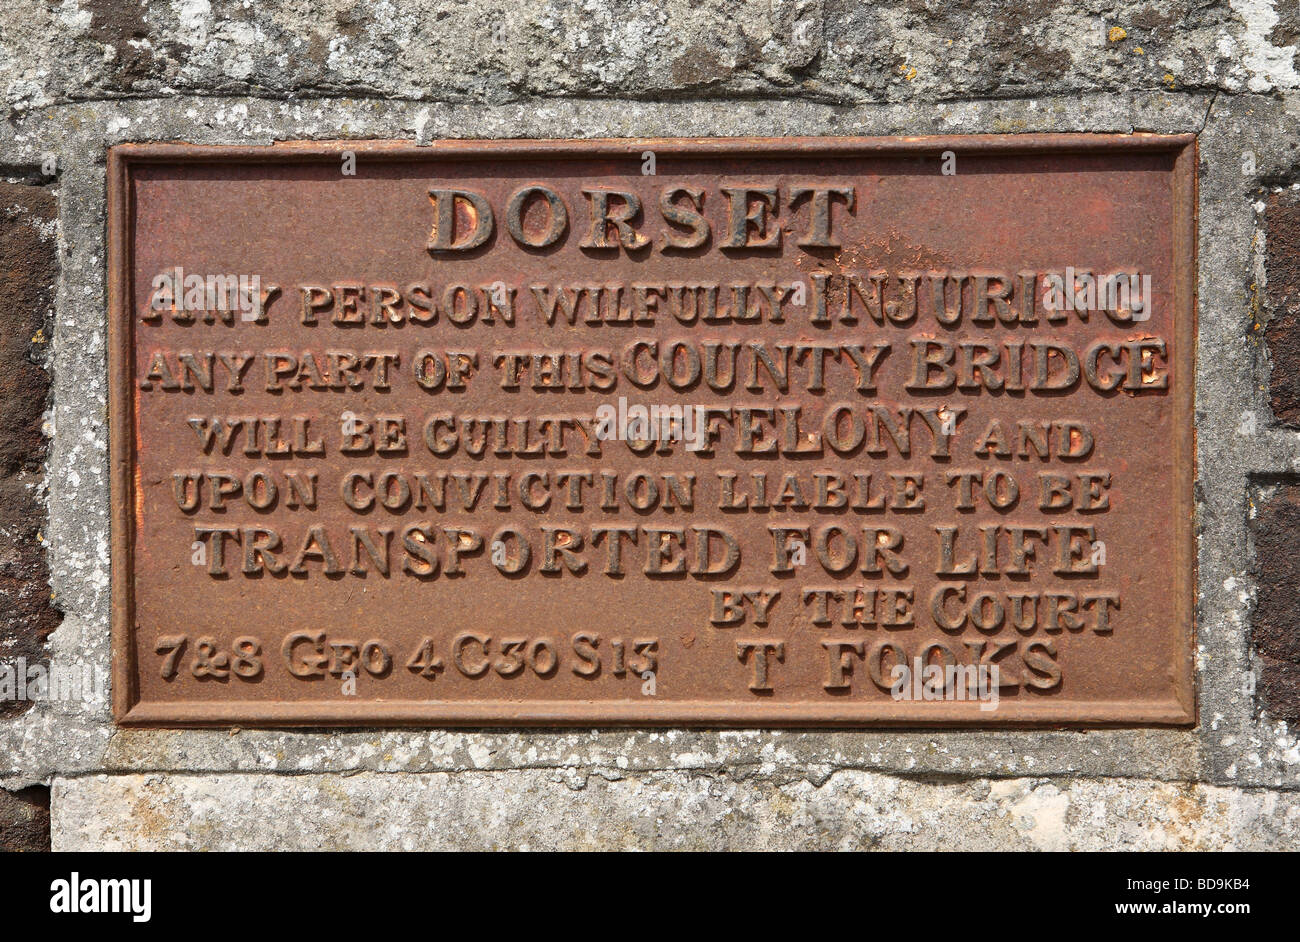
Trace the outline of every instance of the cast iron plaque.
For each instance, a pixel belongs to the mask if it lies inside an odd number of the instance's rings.
[[[1190,137],[1080,135],[947,138],[440,142],[430,147],[356,142],[256,146],[122,145],[109,152],[115,715],[124,724],[411,724],[976,725],[1179,724],[1193,722],[1193,546],[1194,140]]]

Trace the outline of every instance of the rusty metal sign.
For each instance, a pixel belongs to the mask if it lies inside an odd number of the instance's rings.
[[[978,725],[1185,724],[1194,721],[1192,536],[1195,144],[1193,137],[1053,135],[955,138],[440,142],[431,147],[353,142],[243,147],[124,145],[109,151],[115,716],[127,725]]]

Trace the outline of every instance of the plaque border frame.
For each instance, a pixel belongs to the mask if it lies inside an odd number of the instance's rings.
[[[111,553],[111,668],[113,720],[123,727],[472,727],[497,728],[541,727],[848,728],[958,728],[966,730],[1172,726],[1193,727],[1197,719],[1194,654],[1196,566],[1195,509],[1196,443],[1194,419],[1197,324],[1197,137],[1195,133],[1165,134],[1034,133],[883,137],[504,139],[439,140],[427,145],[381,140],[294,141],[262,145],[202,145],[187,143],[126,143],[110,146],[107,156],[107,338]],[[1181,657],[1168,666],[1174,675],[1174,698],[1168,701],[1124,700],[1006,703],[991,720],[971,713],[970,704],[847,700],[835,703],[741,703],[721,700],[469,701],[218,701],[141,702],[135,685],[134,600],[134,445],[128,433],[134,400],[134,322],[124,307],[131,270],[130,190],[133,167],[154,163],[297,163],[314,160],[337,162],[346,150],[377,160],[400,162],[472,157],[498,160],[547,156],[559,159],[638,154],[645,151],[696,156],[939,155],[945,150],[979,155],[1165,153],[1173,156],[1171,240],[1176,350],[1173,366],[1184,379],[1173,393],[1174,507],[1172,559],[1176,591],[1169,610],[1177,623]]]

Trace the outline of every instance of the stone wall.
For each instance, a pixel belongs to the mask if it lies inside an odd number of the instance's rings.
[[[1300,837],[1300,646],[1296,610],[1300,500],[1300,7],[1280,0],[1210,0],[1130,3],[755,2],[342,2],[270,4],[200,0],[152,3],[10,0],[0,12],[0,179],[0,655],[109,665],[109,514],[106,412],[105,150],[118,141],[265,143],[292,138],[366,138],[858,135],[1149,131],[1200,136],[1196,533],[1198,722],[1194,728],[1006,731],[386,730],[121,730],[104,702],[41,702],[0,716],[0,834],[9,845],[40,847],[41,786],[48,787],[53,848],[436,847],[1287,848]]]

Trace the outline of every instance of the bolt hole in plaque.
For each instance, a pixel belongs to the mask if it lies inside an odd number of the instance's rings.
[[[939,138],[882,138],[290,143],[264,147],[122,145],[109,150],[114,712],[124,725],[541,725],[848,726],[1185,725],[1194,722],[1192,537],[1195,141],[1191,136],[1030,135]]]

